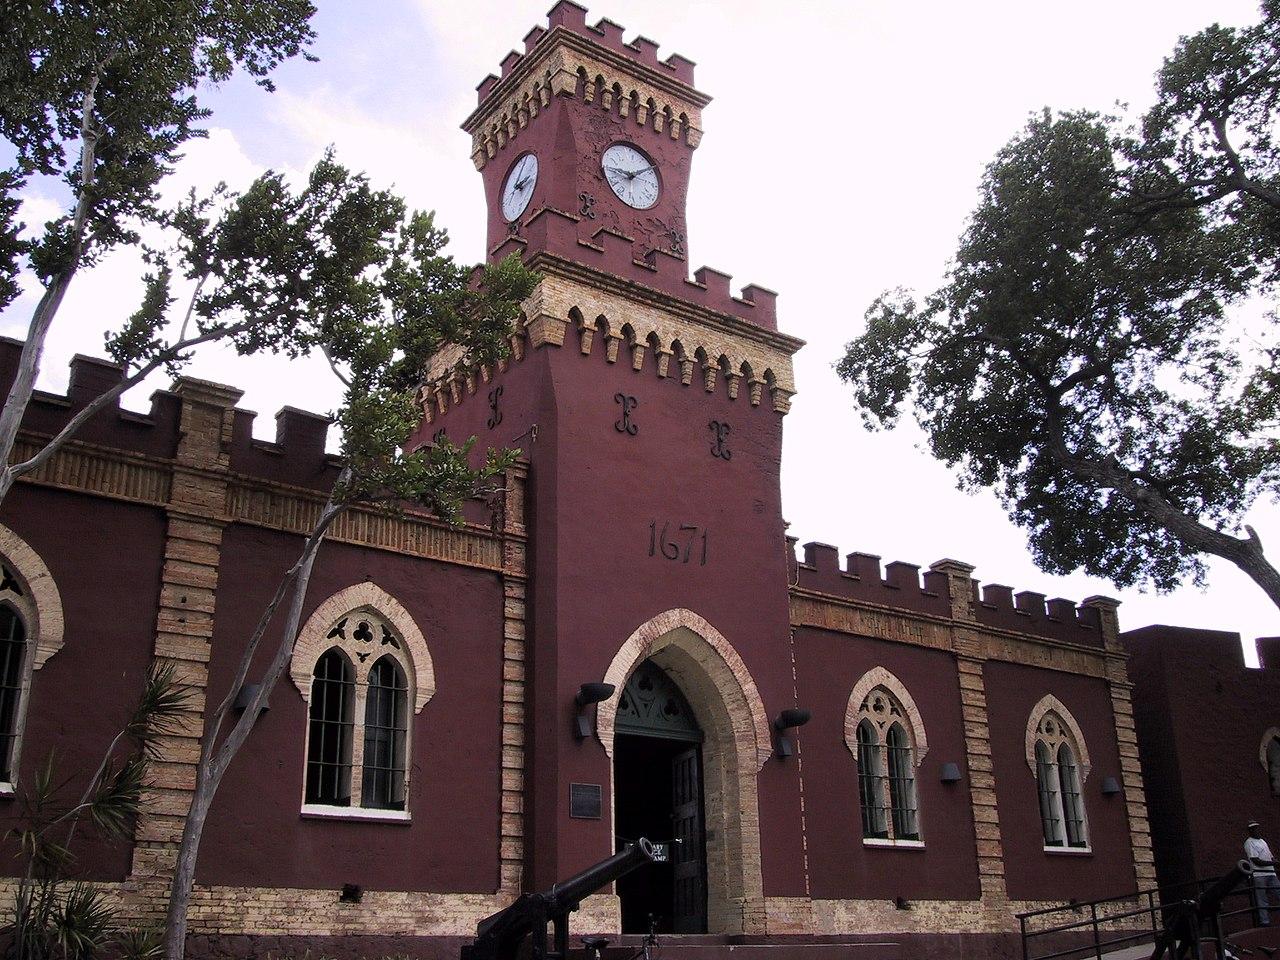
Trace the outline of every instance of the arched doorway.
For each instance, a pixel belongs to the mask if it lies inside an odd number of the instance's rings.
[[[757,774],[772,752],[770,725],[760,695],[747,667],[726,637],[701,615],[684,608],[672,608],[639,625],[615,653],[603,679],[616,687],[615,695],[597,706],[596,734],[608,757],[615,757],[615,719],[625,685],[641,663],[650,660],[673,680],[692,708],[695,719],[705,736],[701,747],[708,932],[724,934],[766,933],[766,914],[761,871]],[[613,815],[616,826],[617,785],[615,780]]]
[[[702,750],[703,732],[688,701],[675,681],[652,660],[645,660],[631,674],[619,698],[615,721],[614,759],[615,829],[620,843],[643,836],[669,844],[668,862],[638,871],[618,881],[623,933],[647,932],[651,917],[659,933],[704,933],[707,928],[706,867],[703,798]]]

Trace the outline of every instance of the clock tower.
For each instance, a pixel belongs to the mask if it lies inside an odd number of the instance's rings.
[[[479,105],[464,124],[486,192],[490,259],[515,253],[542,275],[512,339],[512,357],[493,368],[468,367],[457,352],[443,351],[429,363],[422,390],[424,442],[442,430],[457,442],[475,435],[480,446],[519,447],[528,461],[526,595],[529,626],[520,648],[508,652],[508,671],[522,681],[522,698],[502,709],[524,719],[503,760],[503,882],[541,890],[613,852],[617,838],[674,840],[672,864],[585,903],[586,929],[635,931],[652,912],[668,930],[731,933],[764,931],[766,898],[806,896],[798,767],[778,752],[774,719],[797,705],[791,655],[787,556],[779,486],[782,425],[793,392],[792,355],[803,343],[777,331],[774,292],[751,284],[732,294],[729,275],[707,267],[688,270],[685,208],[690,168],[709,98],[694,87],[694,63],[676,54],[658,59],[658,45],[603,18],[589,27],[583,7],[563,0],[478,89]],[[613,692],[597,705],[584,684],[611,684]]]

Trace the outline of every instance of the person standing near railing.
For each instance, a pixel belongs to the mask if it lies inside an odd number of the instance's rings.
[[[1261,836],[1261,827],[1257,821],[1251,821],[1247,826],[1248,835],[1244,843],[1245,856],[1253,866],[1252,885],[1254,904],[1260,926],[1270,926],[1269,906],[1273,893],[1278,905],[1280,905],[1280,882],[1277,878],[1274,857],[1267,843]]]

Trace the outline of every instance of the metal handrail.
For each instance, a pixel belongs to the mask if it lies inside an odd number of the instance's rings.
[[[1104,950],[1148,939],[1158,944],[1164,926],[1171,921],[1177,923],[1179,914],[1197,926],[1197,941],[1214,943],[1221,957],[1224,942],[1223,921],[1253,913],[1254,907],[1248,888],[1233,890],[1219,898],[1212,914],[1198,915],[1199,898],[1211,886],[1223,878],[1204,878],[1160,887],[1141,889],[1131,893],[1022,912],[1015,915],[1020,927],[1023,960],[1057,960],[1070,956],[1102,958]],[[1048,953],[1032,955],[1031,944],[1033,940],[1075,931],[1093,933],[1089,941]],[[1029,929],[1028,921],[1068,912],[1080,914],[1088,910],[1088,915],[1077,920],[1040,929]],[[1107,929],[1105,933],[1118,933],[1122,935],[1103,939],[1104,928],[1139,917],[1150,917],[1150,930],[1144,922],[1140,931],[1125,933],[1121,930]],[[1145,898],[1146,905],[1119,912],[1099,912],[1099,907],[1129,901],[1138,905]],[[1246,906],[1236,910],[1223,910],[1221,902],[1231,897],[1246,897]],[[1189,888],[1194,891],[1195,899],[1173,898],[1170,893]],[[1202,937],[1204,922],[1209,923],[1213,936]],[[1198,942],[1192,945],[1193,955],[1199,956]]]

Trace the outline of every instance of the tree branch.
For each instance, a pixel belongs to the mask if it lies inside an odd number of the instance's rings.
[[[1233,172],[1233,181],[1240,190],[1266,203],[1280,211],[1280,194],[1264,186],[1249,176],[1237,152],[1231,144],[1226,127],[1226,116],[1211,117],[1211,124],[1220,148]]]
[[[1275,605],[1280,608],[1280,572],[1266,560],[1260,540],[1251,530],[1246,538],[1237,538],[1201,523],[1199,518],[1177,507],[1157,488],[1122,466],[1112,454],[1100,460],[1079,455],[1069,447],[1065,439],[1060,407],[1055,402],[1050,404],[1047,416],[1048,435],[1047,450],[1057,463],[1078,479],[1096,488],[1115,490],[1149,518],[1194,551],[1220,557],[1234,564],[1264,590]]]
[[[139,383],[161,366],[179,359],[183,353],[202,344],[225,338],[250,329],[254,322],[246,320],[236,325],[211,330],[200,335],[174,344],[162,350],[135,371],[108,390],[96,397],[65,424],[63,428],[41,448],[39,452],[28,460],[8,466],[0,475],[0,498],[17,478],[39,469],[90,419],[128,390]]]

